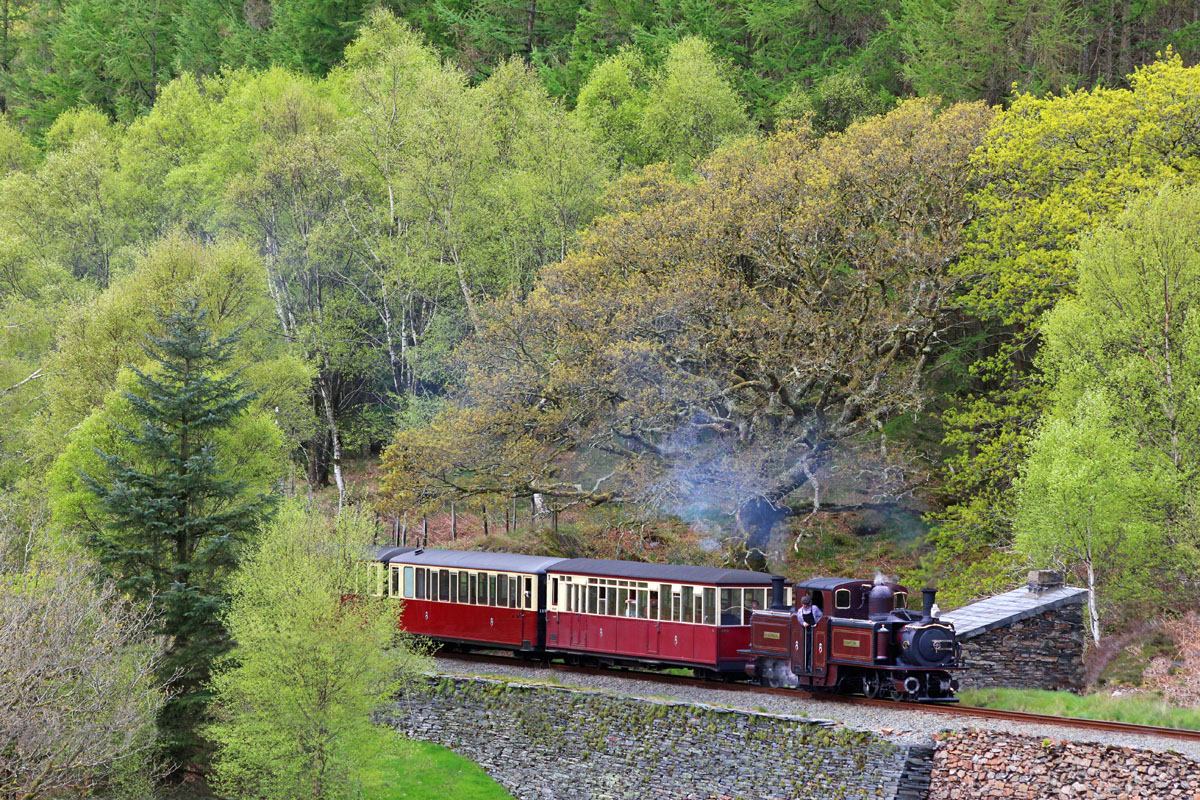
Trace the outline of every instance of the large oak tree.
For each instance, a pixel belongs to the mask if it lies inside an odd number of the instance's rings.
[[[956,280],[948,267],[961,250],[962,230],[972,213],[970,155],[981,140],[991,113],[981,105],[959,104],[940,111],[934,101],[910,101],[888,114],[817,141],[800,128],[726,147],[701,166],[696,181],[677,180],[667,169],[650,169],[621,183],[608,213],[563,262],[546,270],[529,298],[492,303],[477,337],[461,349],[461,388],[448,408],[425,429],[402,431],[385,456],[387,502],[400,509],[472,496],[545,496],[565,502],[635,501],[674,511],[699,499],[709,507],[735,512],[749,547],[764,547],[779,503],[806,483],[819,504],[823,470],[837,451],[865,443],[883,446],[882,428],[891,418],[920,409],[926,397],[921,383],[953,321]]]

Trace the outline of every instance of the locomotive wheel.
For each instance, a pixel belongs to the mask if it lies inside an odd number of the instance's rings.
[[[878,675],[874,673],[870,673],[862,677],[862,692],[867,698],[872,699],[879,697],[881,690],[881,682]]]

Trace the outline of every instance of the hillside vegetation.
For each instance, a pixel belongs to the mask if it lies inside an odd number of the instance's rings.
[[[1200,24],[1193,3],[938,2],[434,3],[0,0],[0,530],[0,631],[20,614],[45,616],[44,647],[0,641],[21,663],[1,675],[70,674],[70,613],[91,615],[99,629],[140,631],[76,672],[121,691],[55,713],[97,721],[91,737],[45,724],[34,702],[0,733],[40,731],[37,748],[0,747],[0,793],[144,792],[168,771],[181,783],[215,775],[233,794],[316,785],[330,798],[362,789],[366,776],[318,732],[338,729],[385,749],[362,715],[392,684],[349,674],[336,658],[303,660],[287,689],[314,705],[304,720],[276,713],[271,659],[291,646],[337,640],[413,673],[421,661],[412,643],[388,639],[390,622],[340,602],[355,590],[353,559],[374,538],[431,532],[432,542],[561,554],[734,564],[788,573],[889,571],[912,584],[938,581],[944,607],[1011,586],[1025,568],[1058,568],[1092,591],[1087,623],[1098,652],[1143,619],[1172,620],[1200,604],[1200,307],[1200,66]],[[280,551],[314,562],[313,599],[298,609],[264,558]],[[245,633],[292,614],[297,641]],[[46,616],[59,585],[79,585],[62,619]],[[1154,663],[1167,699],[1185,698],[1168,664]],[[269,744],[290,766],[269,775],[255,759]],[[313,700],[301,686],[329,679],[345,689]]]

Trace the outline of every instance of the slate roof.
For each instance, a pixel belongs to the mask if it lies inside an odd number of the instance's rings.
[[[1071,604],[1082,603],[1086,600],[1088,590],[1074,587],[1061,587],[1038,594],[1024,586],[942,614],[941,619],[953,623],[958,639],[969,639],[1033,616]]]
[[[556,573],[601,576],[649,581],[726,585],[771,586],[772,576],[761,572],[686,565],[668,565],[629,561],[590,559],[569,559],[555,564],[552,571]]]

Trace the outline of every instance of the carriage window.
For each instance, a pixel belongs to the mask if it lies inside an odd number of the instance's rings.
[[[497,581],[496,585],[497,589],[496,600],[497,605],[503,607],[508,605],[508,585],[509,583],[507,574],[499,574],[496,579]]]
[[[488,605],[496,605],[497,595],[497,581],[495,575],[488,575]]]
[[[598,614],[598,587],[594,585],[588,585],[588,606],[587,613],[594,614]]]
[[[684,586],[682,589],[682,612],[681,621],[688,622],[693,622],[693,608],[697,605],[694,601],[694,588],[690,586]]]
[[[521,607],[519,603],[519,594],[520,578],[512,577],[508,579],[509,587],[508,595],[510,608],[516,608]]]
[[[459,587],[458,591],[459,597],[459,602],[465,603],[469,602],[469,598],[471,593],[468,573],[465,571],[459,571],[458,576],[458,581]]]
[[[450,573],[449,584],[450,592],[450,596],[449,598],[451,603],[458,603],[458,591],[459,585],[458,576],[456,572],[453,573]]]
[[[648,592],[644,589],[638,590],[637,615],[639,619],[646,619],[648,615]],[[657,609],[655,607],[654,612],[649,612],[652,619]]]
[[[427,578],[428,580],[428,592],[427,596],[430,601],[436,601],[438,598],[438,574],[436,570],[428,570]]]
[[[551,582],[551,597],[550,606],[557,608],[559,599],[559,595],[558,591],[559,585],[559,578],[553,578]]]
[[[602,586],[599,591],[600,613],[610,615],[616,614],[615,605],[615,589],[606,586]]]
[[[851,605],[851,592],[847,589],[840,589],[835,592],[834,599],[835,609],[849,609]]]
[[[636,601],[627,589],[622,588],[617,591],[615,610],[620,616],[633,616],[637,612],[632,608],[631,600]]]
[[[403,584],[404,588],[404,597],[412,597],[412,567],[405,567],[403,570],[404,580]],[[391,591],[391,596],[395,597],[400,595],[400,590],[399,581],[401,573],[400,568],[397,567],[392,570]]]
[[[423,568],[416,568],[416,599],[425,599],[426,583],[426,570]]]
[[[534,601],[532,577],[525,577],[525,586],[524,603],[522,607],[529,609],[534,609],[537,607]]]
[[[679,621],[682,619],[681,596],[680,592],[675,592],[672,594],[671,611],[671,621]]]
[[[894,595],[894,609],[903,609],[907,608],[907,593],[903,592],[896,592]]]
[[[446,601],[450,600],[450,571],[444,569],[440,570],[439,585],[439,600]]]
[[[721,625],[735,625],[739,624],[741,613],[741,589],[722,588],[721,593],[721,611],[720,613]]]
[[[469,574],[469,601],[472,605],[477,603],[477,576],[474,574]]]
[[[478,573],[478,603],[481,605],[489,605],[489,596],[488,577],[486,573]]]
[[[662,584],[660,586],[661,608],[660,619],[666,621],[671,619],[671,605],[672,591],[670,585]]]
[[[748,625],[750,624],[753,611],[761,609],[765,607],[766,599],[766,589],[745,589],[744,613],[743,624]]]

